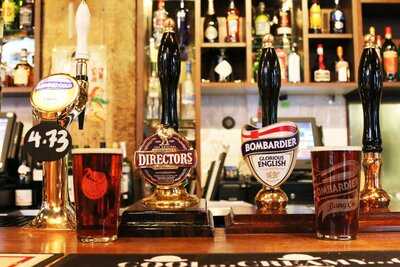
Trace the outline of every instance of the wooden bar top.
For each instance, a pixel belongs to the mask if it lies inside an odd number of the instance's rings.
[[[253,253],[276,252],[345,251],[400,250],[400,233],[361,233],[356,241],[329,241],[319,240],[312,234],[267,234],[226,236],[223,229],[216,229],[214,238],[120,238],[115,242],[104,244],[84,244],[77,241],[75,232],[34,230],[21,228],[0,228],[0,253],[62,253],[66,254],[75,253],[185,253]]]

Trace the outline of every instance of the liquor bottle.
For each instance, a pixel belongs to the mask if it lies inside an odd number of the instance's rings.
[[[326,69],[326,65],[325,63],[324,56],[323,45],[322,44],[318,44],[317,49],[317,61],[314,73],[314,81],[317,82],[330,82],[330,71]]]
[[[310,33],[321,33],[322,16],[321,9],[320,5],[318,0],[313,0],[312,3],[310,10],[309,27],[310,25],[309,29]]]
[[[276,48],[275,50],[279,60],[280,69],[280,73],[281,81],[283,82],[287,82],[288,76],[287,74],[288,70],[288,55],[285,49],[280,48]]]
[[[31,86],[33,83],[33,67],[28,63],[27,59],[28,53],[27,49],[21,49],[20,56],[20,62],[16,65],[14,69],[13,76],[14,85],[17,86]]]
[[[27,160],[23,159],[21,164],[18,168],[18,172],[19,178],[18,176],[15,192],[15,206],[22,209],[27,209],[32,208],[34,207],[34,203],[32,183],[31,170],[29,166],[27,164]]]
[[[255,29],[255,35],[258,37],[262,37],[266,34],[270,33],[270,18],[268,14],[266,12],[266,6],[264,2],[260,1],[257,8],[257,14],[254,21]]]
[[[12,34],[18,31],[19,27],[18,23],[19,17],[18,18],[19,10],[19,6],[16,0],[4,0],[2,4],[2,15],[4,22],[4,28],[5,34]]]
[[[339,0],[335,0],[335,9],[331,12],[330,17],[330,32],[333,33],[344,33],[345,31],[345,19],[344,12],[340,9],[339,4]]]
[[[134,198],[133,193],[133,182],[132,165],[127,156],[126,146],[126,142],[120,142],[120,147],[122,151],[123,155],[122,176],[121,175],[120,199],[121,207],[125,207],[131,204],[132,204]]]
[[[184,0],[180,0],[180,7],[176,14],[177,31],[177,35],[179,44],[181,60],[186,61],[188,57],[188,53],[187,49],[186,49],[189,44],[190,40],[190,34],[189,29],[190,31],[189,18],[189,10],[185,7]]]
[[[158,8],[155,12],[154,10],[153,19],[153,36],[155,39],[155,41],[157,48],[160,44],[161,40],[164,30],[164,22],[166,19],[168,15],[168,13],[165,9],[165,4],[164,0],[158,0]]]
[[[226,39],[225,37],[226,42],[239,42],[239,31],[240,27],[239,22],[239,11],[235,6],[234,0],[230,0],[230,4],[228,9],[227,12],[226,20],[227,34]]]
[[[20,8],[19,15],[19,25],[20,29],[30,35],[34,34],[33,33],[34,21],[34,0],[26,0],[25,4]]]
[[[159,118],[160,114],[160,83],[159,79],[157,75],[157,67],[156,63],[152,63],[151,66],[151,76],[149,77],[148,86],[147,107],[148,108],[147,115],[147,119],[153,120]]]
[[[335,63],[335,75],[336,81],[341,82],[349,82],[350,80],[350,72],[349,63],[343,59],[343,48],[342,46],[338,46],[337,49],[337,60]]]
[[[393,43],[392,38],[392,31],[391,27],[385,27],[385,40],[382,47],[383,68],[384,70],[384,78],[389,81],[393,81],[397,80],[398,66],[398,57],[397,48],[395,44]]]
[[[279,11],[279,26],[277,29],[277,34],[280,35],[291,35],[292,33],[290,18],[290,8],[286,3],[288,2],[282,2],[282,7]]]
[[[195,102],[195,97],[194,86],[192,78],[192,65],[191,61],[187,61],[186,64],[186,75],[185,79],[182,84],[182,119],[185,120],[194,120],[195,116],[195,112],[194,108]]]
[[[220,82],[226,82],[231,81],[233,80],[232,76],[232,72],[233,72],[232,66],[229,62],[229,60],[226,56],[224,47],[220,49],[220,54],[218,57],[217,65],[212,69],[216,72],[218,76],[217,81]]]
[[[301,82],[301,67],[300,56],[297,52],[297,43],[293,43],[291,51],[288,56],[288,81],[294,83]]]
[[[218,42],[218,34],[219,36],[218,27],[218,22],[214,9],[214,4],[213,0],[208,0],[208,10],[206,16],[205,15],[204,25],[203,30],[204,28],[204,42],[212,42],[210,43]]]

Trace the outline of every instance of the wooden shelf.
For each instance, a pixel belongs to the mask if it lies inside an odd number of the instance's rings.
[[[3,97],[4,96],[29,96],[33,88],[31,87],[5,87],[1,89]]]
[[[335,82],[327,83],[316,83],[286,83],[282,84],[281,89],[281,94],[296,95],[330,95],[334,94],[343,95],[348,93],[352,91],[357,88],[357,84],[355,82],[345,83],[339,83]],[[206,95],[241,94],[258,94],[258,88],[256,84],[252,83],[201,83],[202,94]]]
[[[203,48],[244,48],[246,47],[246,43],[244,42],[239,42],[233,43],[226,42],[222,43],[202,43],[201,46]]]
[[[384,82],[383,85],[384,88],[396,88],[400,89],[400,82]]]
[[[400,4],[400,0],[361,0],[361,3],[364,4]]]
[[[310,34],[308,35],[309,39],[351,39],[353,38],[353,34],[349,33],[345,33],[341,34],[337,33],[324,33],[318,34],[318,33],[316,34]]]

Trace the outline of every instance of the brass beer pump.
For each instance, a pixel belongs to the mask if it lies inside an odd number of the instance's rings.
[[[68,74],[54,74],[45,78],[38,83],[31,94],[31,102],[33,109],[33,114],[36,121],[41,122],[51,121],[56,123],[65,128],[71,125],[72,121],[78,117],[79,129],[83,129],[85,104],[86,106],[88,88],[87,63],[89,58],[88,54],[87,39],[90,23],[90,14],[89,9],[85,1],[83,0],[78,7],[76,15],[77,42],[76,55],[76,77],[73,77]],[[74,229],[76,225],[75,218],[75,213],[68,199],[67,184],[67,159],[65,158],[53,161],[43,161],[44,180],[43,187],[43,199],[41,208],[38,214],[29,225],[32,227],[41,229],[60,230],[65,230]]]
[[[362,209],[367,210],[379,208],[388,208],[390,201],[390,197],[386,191],[381,187],[382,145],[379,117],[379,109],[381,100],[383,83],[383,75],[381,59],[376,51],[374,30],[365,36],[365,46],[360,60],[359,69],[359,90],[364,114],[363,149],[363,158],[362,163],[364,171],[365,181],[364,187],[361,192],[360,199],[360,205]]]

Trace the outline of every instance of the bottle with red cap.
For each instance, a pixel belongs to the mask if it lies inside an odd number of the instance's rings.
[[[382,47],[383,68],[384,72],[384,78],[389,81],[396,81],[397,79],[398,67],[398,53],[397,48],[393,41],[392,40],[392,31],[391,27],[385,27],[385,40]]]

